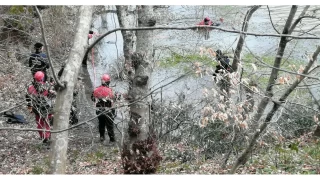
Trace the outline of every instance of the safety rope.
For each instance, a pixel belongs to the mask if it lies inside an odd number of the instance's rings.
[[[96,74],[95,70],[94,57],[94,48],[92,48],[91,53],[92,61],[93,75],[94,82],[93,80],[94,83],[93,84],[93,92],[95,90],[96,84]],[[96,105],[96,99],[93,103],[94,108]]]
[[[96,74],[95,70],[94,57],[94,48],[92,48],[91,53],[92,61],[93,75],[94,73],[93,79],[94,77],[94,84],[93,89],[95,89],[96,85]]]

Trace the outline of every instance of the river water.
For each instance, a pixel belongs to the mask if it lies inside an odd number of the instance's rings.
[[[181,31],[169,30],[171,31],[155,31],[155,38],[154,47],[156,50],[155,56],[156,60],[162,59],[170,54],[168,52],[172,50],[183,53],[200,53],[200,47],[219,49],[225,52],[231,53],[236,46],[239,35],[215,30],[211,31],[209,40],[206,40],[197,32],[191,30]],[[242,6],[238,6],[234,7],[230,6],[208,6],[204,7],[200,6],[171,6],[167,9],[156,10],[158,15],[157,26],[193,26],[207,16],[216,21],[220,17],[224,17],[224,22],[220,27],[226,29],[240,30],[242,25],[243,18],[248,7]],[[115,72],[115,63],[118,58],[122,57],[123,53],[123,41],[120,30],[104,38],[93,50],[94,58],[94,69],[90,64],[88,66],[93,84],[97,87],[100,83],[100,78],[103,73]],[[162,98],[173,101],[186,97],[186,101],[193,102],[200,96],[202,96],[201,90],[205,87],[212,88],[211,75],[207,75],[202,78],[198,78],[194,76],[189,76],[162,89]],[[260,56],[264,55],[274,57],[276,53],[276,48],[279,41],[278,37],[260,37],[248,36],[246,39],[246,46],[254,53]],[[248,32],[277,34],[271,24],[267,7],[263,6],[254,13],[250,21]],[[290,54],[291,57],[298,60],[305,60],[304,53],[310,54],[316,49],[316,45],[320,44],[320,40],[293,40],[288,44],[285,55]],[[185,72],[180,68],[158,68],[154,69],[151,79],[152,89],[159,87],[182,75]],[[99,34],[105,33],[109,30],[119,27],[117,16],[115,13],[107,13],[95,17],[92,24],[92,29]],[[280,33],[290,10],[291,6],[269,6],[273,23]],[[297,26],[296,30],[307,30],[319,24],[320,20],[309,19],[305,19]],[[125,83],[114,79],[111,84],[116,91],[125,92]],[[320,35],[320,25],[308,33]],[[304,7],[299,7],[295,17],[298,17]],[[315,9],[319,8],[319,6],[311,6],[309,9],[311,13]],[[115,10],[115,6],[106,6],[106,9]],[[299,32],[294,32],[293,35],[299,35]],[[315,13],[319,18],[319,10]],[[160,98],[160,90],[156,97]],[[184,97],[177,94],[184,93]],[[246,52],[246,47],[243,51]]]

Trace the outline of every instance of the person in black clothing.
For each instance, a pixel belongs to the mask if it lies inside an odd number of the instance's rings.
[[[92,101],[97,102],[95,106],[99,109],[95,113],[100,116],[98,116],[99,122],[99,126],[100,140],[102,143],[105,139],[105,128],[107,128],[108,133],[110,140],[110,142],[115,142],[114,125],[115,111],[114,109],[110,111],[111,110],[107,110],[112,107],[114,101],[116,100],[111,88],[109,88],[110,81],[110,77],[108,74],[104,74],[101,78],[101,86],[97,87],[92,94],[91,99],[92,97]],[[103,113],[101,112],[106,111]]]
[[[48,78],[47,75],[47,70],[50,66],[48,62],[47,61],[47,55],[43,53],[42,52],[43,48],[43,44],[41,43],[37,43],[34,45],[35,51],[35,53],[31,54],[29,60],[29,67],[31,67],[32,77],[38,71],[42,71],[45,75],[44,83],[45,82],[46,82]]]
[[[228,73],[231,69],[230,65],[230,61],[228,57],[229,56],[224,56],[221,51],[221,50],[218,49],[216,52],[216,59],[219,63],[216,67],[215,74],[214,72],[213,76],[216,76],[217,73],[222,73],[228,71]]]

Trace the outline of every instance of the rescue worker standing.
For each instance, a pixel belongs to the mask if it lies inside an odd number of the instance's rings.
[[[42,129],[49,130],[50,130],[50,121],[53,117],[52,110],[52,106],[50,102],[50,98],[51,100],[55,95],[55,91],[51,90],[48,84],[44,82],[45,74],[41,71],[39,71],[34,74],[34,80],[30,86],[28,88],[26,98],[28,110],[31,112],[29,113],[34,113],[36,118],[37,127],[40,137],[43,141],[45,144],[49,143],[50,137],[51,136],[50,132],[46,132]]]
[[[112,107],[114,100],[115,102],[115,97],[111,88],[109,88],[110,80],[111,79],[109,75],[108,74],[104,74],[101,78],[101,86],[97,87],[92,94],[92,101],[96,102],[96,106],[98,109],[96,112],[97,116],[98,114],[99,126],[100,140],[102,143],[105,139],[105,128],[107,128],[108,133],[110,140],[110,142],[115,142],[114,125],[115,110],[107,110]],[[103,113],[101,112],[106,111]]]
[[[32,76],[34,76],[37,71],[42,71],[45,75],[44,83],[45,82],[47,81],[47,70],[50,66],[48,62],[47,61],[47,55],[43,53],[42,52],[43,48],[43,44],[41,43],[37,43],[34,45],[35,51],[35,53],[31,54],[29,60],[29,67],[31,67]]]

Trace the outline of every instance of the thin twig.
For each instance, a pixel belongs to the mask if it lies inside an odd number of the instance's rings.
[[[320,25],[320,24],[315,25],[313,28],[312,28],[307,31],[300,34],[298,35],[301,36],[305,34],[309,34],[308,33],[313,30]]]
[[[48,57],[48,62],[49,60],[50,67],[52,71],[55,82],[59,85],[58,86],[62,88],[62,89],[65,88],[65,85],[60,82],[56,76],[52,63],[49,49],[45,34],[44,25],[43,21],[42,16],[39,11],[37,7],[38,6],[34,6],[39,17],[41,29],[42,35],[42,39],[43,37],[44,42]]]
[[[15,108],[27,103],[28,102],[22,102],[24,101],[21,102],[14,106],[9,108],[2,111],[0,111],[0,115],[1,114]]]
[[[267,7],[269,15],[270,21],[274,30],[279,34],[281,33],[275,28],[275,27],[272,20],[270,10],[268,4]]]
[[[264,61],[258,58],[260,57],[258,57],[252,53],[248,47],[246,46],[250,53],[251,54],[252,54],[254,58],[263,64],[265,64],[261,66],[263,66],[279,70],[280,71],[286,72],[292,74],[294,74],[306,77],[313,79],[320,80],[320,77],[311,76],[306,74],[297,73],[292,71],[285,70],[280,68],[275,67],[264,62],[262,62]]]
[[[303,10],[299,16],[300,17],[296,19],[294,23],[293,23],[289,29],[289,33],[287,34],[291,34],[299,22],[304,18],[314,18],[318,19],[316,17],[312,16],[305,16],[306,11],[307,11],[310,6],[311,5],[307,5]]]
[[[320,39],[320,37],[299,36],[294,36],[286,34],[267,34],[255,33],[247,32],[232,30],[225,29],[213,26],[209,26],[199,25],[198,26],[180,27],[172,27],[168,26],[158,27],[147,27],[127,28],[116,28],[107,32],[103,34],[89,46],[86,52],[84,57],[87,57],[88,54],[91,49],[100,41],[106,36],[117,31],[130,31],[149,30],[190,30],[195,30],[204,28],[209,29],[214,29],[226,32],[248,35],[257,36],[261,36],[280,37],[289,37],[295,39]]]

